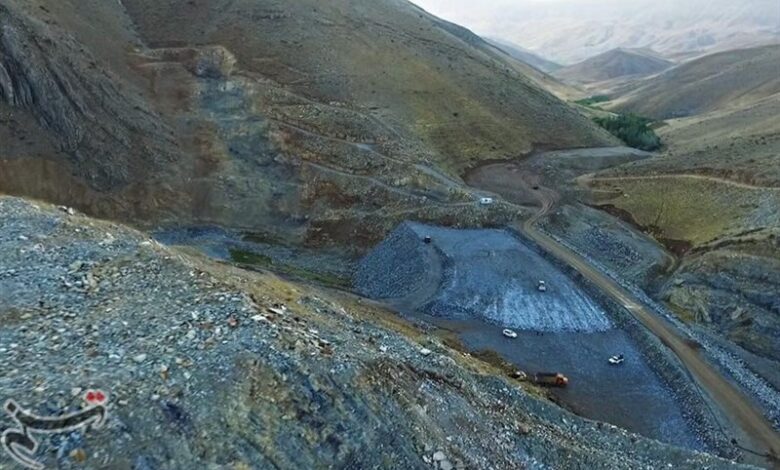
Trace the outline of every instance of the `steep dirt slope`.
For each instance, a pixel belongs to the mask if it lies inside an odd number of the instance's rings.
[[[611,105],[612,109],[634,112],[646,116],[658,119],[664,119],[689,116],[732,107],[739,107],[763,99],[780,91],[780,44],[755,48],[734,50],[710,55],[684,63],[646,81],[638,83],[634,89],[624,94]]]
[[[104,217],[177,224],[218,224],[267,234],[294,243],[359,245],[371,242],[406,216],[439,221],[463,220],[478,224],[501,219],[500,208],[485,212],[472,203],[476,197],[462,187],[459,175],[477,160],[525,154],[536,147],[586,146],[614,142],[610,137],[524,74],[540,72],[499,52],[466,30],[435,18],[404,1],[359,2],[273,1],[102,1],[0,0],[2,29],[0,35],[0,130],[4,143],[0,157],[0,191],[30,195],[72,205]]]
[[[636,77],[652,75],[667,69],[673,65],[673,63],[658,56],[651,51],[640,49],[626,49],[618,48],[598,55],[576,64],[561,68],[553,72],[554,76],[565,81],[573,83],[588,83],[599,82],[627,76],[632,76]]]
[[[118,210],[130,216],[137,215],[136,204],[153,205],[158,197],[165,197],[166,189],[159,181],[172,176],[170,169],[181,157],[163,119],[137,91],[129,88],[125,79],[126,69],[109,64],[106,56],[97,56],[82,41],[98,41],[101,34],[84,27],[86,33],[81,41],[69,31],[87,24],[85,17],[78,17],[69,5],[52,2],[53,10],[34,3],[2,1],[0,5],[0,110],[2,145],[0,149],[0,190],[27,192],[49,196],[54,199],[71,199],[83,205],[122,206]],[[105,46],[123,50],[129,46],[130,38],[124,32],[121,19],[104,7],[104,2],[90,2],[85,8],[93,7],[95,18],[106,34]],[[168,199],[170,207],[176,206],[173,199]]]

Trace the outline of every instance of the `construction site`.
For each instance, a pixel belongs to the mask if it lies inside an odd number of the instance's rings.
[[[590,293],[563,269],[537,252],[535,246],[509,230],[487,229],[453,229],[405,222],[361,261],[356,276],[356,287],[360,293],[389,303],[409,318],[433,324],[454,333],[472,351],[493,351],[514,365],[532,380],[550,386],[549,392],[563,404],[582,416],[616,425],[665,442],[700,450],[706,449],[706,440],[713,424],[703,408],[696,409],[694,400],[687,400],[686,383],[673,383],[655,371],[674,369],[649,359],[661,357],[666,362],[674,362],[659,348],[652,348],[650,342],[635,339],[621,327],[627,323],[615,305]],[[610,364],[609,357],[623,355],[624,363]],[[540,374],[550,373],[552,380],[533,380]],[[565,384],[555,381],[558,373],[568,379]],[[508,329],[515,335],[502,334],[502,329]],[[546,288],[540,291],[540,280]]]

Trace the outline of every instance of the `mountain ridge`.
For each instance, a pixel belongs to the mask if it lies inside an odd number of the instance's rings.
[[[34,82],[39,97],[52,92],[57,100],[17,102],[3,95],[7,147],[0,157],[0,190],[75,205],[94,215],[143,223],[216,224],[243,230],[269,230],[302,244],[353,244],[353,231],[377,237],[400,221],[403,214],[422,213],[432,221],[453,220],[456,207],[476,198],[459,181],[461,173],[480,160],[524,155],[536,148],[604,145],[615,140],[538,84],[541,74],[499,52],[469,31],[431,16],[406,1],[387,0],[369,5],[345,0],[324,4],[312,0],[276,1],[127,0],[121,3],[1,0],[16,25],[3,33],[24,32],[42,55],[31,55],[30,68],[41,73],[33,76],[16,66],[5,67],[17,75],[4,83]],[[501,214],[472,207],[467,218],[479,224],[501,219]],[[27,133],[54,144],[31,153]],[[26,46],[6,48],[5,57],[22,57]],[[64,175],[52,184],[41,185],[52,172]],[[380,212],[399,214],[386,220]],[[101,20],[91,25],[90,15]]]
[[[611,80],[621,78],[632,77],[632,78],[656,74],[673,66],[673,62],[663,59],[651,50],[641,49],[616,48],[585,60],[576,64],[560,68],[553,73],[555,77],[567,82],[583,84]]]

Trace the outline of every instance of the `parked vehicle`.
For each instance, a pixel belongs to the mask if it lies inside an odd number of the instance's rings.
[[[538,291],[542,292],[546,292],[547,290],[547,286],[545,282],[545,281],[540,280],[538,284]]]
[[[517,338],[518,334],[514,331],[509,329],[504,329],[502,332],[503,335],[508,338],[513,339]]]
[[[608,362],[613,365],[619,365],[623,363],[624,362],[624,358],[623,354],[619,354],[621,355],[616,355],[609,358]]]
[[[490,205],[494,203],[494,199],[490,197],[481,197],[479,201],[481,205]]]
[[[562,388],[568,386],[568,378],[561,373],[549,373],[541,372],[534,375],[534,382],[539,385],[555,387],[560,387]]]

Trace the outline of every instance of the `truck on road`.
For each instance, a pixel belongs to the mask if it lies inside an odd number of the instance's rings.
[[[534,378],[534,382],[539,385],[545,386],[558,387],[564,388],[568,385],[568,378],[564,375],[560,373],[554,372],[556,373],[541,372],[535,374]]]

